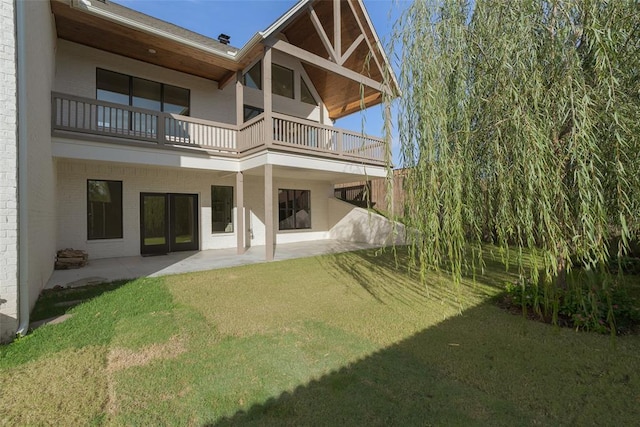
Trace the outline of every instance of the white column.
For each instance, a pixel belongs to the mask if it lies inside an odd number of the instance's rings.
[[[273,166],[267,163],[264,167],[264,180],[265,212],[265,243],[266,249],[265,258],[268,262],[274,259],[274,235],[275,237],[274,228],[273,203]]]
[[[244,245],[245,237],[244,212],[244,193],[243,172],[237,172],[236,175],[236,224],[237,246],[237,253],[240,255],[245,252],[245,243]]]

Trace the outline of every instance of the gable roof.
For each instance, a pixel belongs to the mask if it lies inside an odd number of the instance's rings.
[[[395,75],[365,8],[362,0],[301,0],[280,18],[259,35],[266,41],[283,34],[289,44],[308,52],[319,58],[325,58],[338,65],[378,83],[391,94],[399,94],[399,89]],[[373,105],[379,104],[382,100],[381,90],[370,84],[361,86],[362,80],[346,77],[318,65],[325,61],[306,61],[307,55],[298,58],[303,62],[304,68],[329,111],[329,116],[333,119],[339,118]],[[296,49],[288,49],[289,54]]]
[[[265,30],[258,32],[240,49],[170,23],[151,17],[115,3],[95,0],[51,0],[51,6],[55,19],[58,37],[99,49],[212,80],[223,84],[234,76],[236,72],[244,69],[263,53],[265,45],[284,38],[286,45],[311,53],[301,58],[306,72],[329,111],[329,116],[334,119],[381,102],[381,89],[370,82],[384,83],[384,76],[390,76],[390,87],[383,89],[395,94],[399,92],[395,76],[361,0],[301,0]],[[346,77],[335,72],[340,69],[313,58],[327,58],[338,66],[350,70]],[[362,76],[369,84],[361,87],[362,80],[356,76]],[[341,22],[338,32],[333,22]]]

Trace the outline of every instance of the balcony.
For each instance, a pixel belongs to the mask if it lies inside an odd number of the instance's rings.
[[[52,93],[52,136],[89,138],[106,142],[118,142],[198,150],[214,156],[241,158],[247,155],[267,149],[348,161],[384,166],[386,145],[384,140],[298,118],[272,112],[268,120],[264,113],[239,126],[214,122],[180,115],[165,113],[58,93]]]

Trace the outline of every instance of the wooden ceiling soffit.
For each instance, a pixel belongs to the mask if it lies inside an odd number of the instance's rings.
[[[330,119],[337,119],[358,111],[364,106],[364,108],[379,104],[382,99],[380,92],[350,79],[303,62],[303,66],[307,74],[313,83],[324,104],[328,110]]]
[[[232,60],[217,57],[209,53],[187,45],[152,34],[112,21],[95,16],[58,1],[52,1],[51,6],[55,19],[56,29],[58,37],[80,44],[156,65],[219,82],[227,77],[229,73],[239,68],[239,64]]]
[[[381,100],[381,95],[378,91],[377,93],[373,93],[363,97],[359,100],[348,103],[344,105],[338,106],[329,110],[329,116],[333,118],[339,118],[357,112],[374,105],[380,104]]]

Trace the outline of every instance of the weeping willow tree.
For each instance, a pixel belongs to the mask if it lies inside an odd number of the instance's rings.
[[[396,23],[392,51],[400,64],[399,83],[403,94],[399,102],[398,123],[402,162],[407,171],[405,182],[405,208],[412,258],[421,272],[446,267],[458,281],[467,269],[482,270],[482,242],[491,241],[503,248],[504,257],[513,252],[521,273],[544,287],[547,297],[566,285],[566,272],[576,266],[605,270],[610,257],[627,253],[630,241],[638,238],[640,227],[640,3],[636,1],[561,0],[475,1],[454,0],[414,1]],[[533,253],[530,268],[526,268],[523,253]]]

